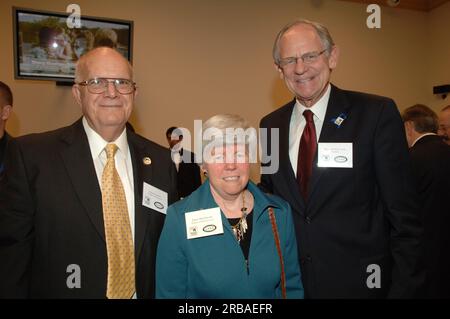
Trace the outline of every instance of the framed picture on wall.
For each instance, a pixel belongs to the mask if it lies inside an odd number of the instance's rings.
[[[49,80],[72,83],[74,79],[75,67],[77,61],[83,54],[93,48],[100,46],[106,46],[113,47],[131,62],[133,46],[133,21],[95,17],[81,16],[79,28],[67,23],[69,13],[60,13],[13,7],[13,24],[15,79]]]

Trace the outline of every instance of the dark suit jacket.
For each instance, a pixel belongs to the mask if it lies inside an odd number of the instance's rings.
[[[183,198],[188,196],[201,185],[200,167],[195,161],[195,156],[192,152],[182,149],[181,154],[181,158],[190,158],[189,162],[182,161],[179,165],[177,176],[177,183],[178,195]]]
[[[6,149],[10,139],[11,139],[10,135],[5,131],[3,136],[4,137],[0,138],[0,179],[1,179],[3,174],[4,168],[4,159],[6,151]]]
[[[107,279],[107,256],[100,187],[97,178],[88,142],[81,120],[70,126],[49,132],[21,137],[11,141],[7,155],[3,190],[0,195],[0,297],[25,298],[105,298]],[[169,204],[176,200],[176,173],[168,150],[128,130],[127,134],[133,166],[135,198],[135,236],[136,286],[138,298],[150,298],[154,296],[154,274],[156,249],[165,216],[142,205],[143,181],[148,183],[168,193]],[[66,283],[69,274],[66,269],[72,264],[79,265],[81,272],[81,288],[69,289]],[[147,156],[151,158],[151,165],[144,165],[142,158]]]
[[[353,142],[353,168],[323,168],[313,167],[307,203],[302,199],[289,157],[289,126],[295,100],[263,118],[260,124],[261,128],[279,128],[279,169],[275,174],[261,176],[261,188],[280,196],[289,202],[293,209],[305,295],[308,298],[366,298],[390,296],[395,297],[409,297],[415,294],[423,278],[418,263],[422,226],[418,215],[414,192],[409,179],[410,166],[403,124],[394,102],[387,98],[355,92],[341,90],[333,85],[319,142]],[[368,288],[366,281],[373,271],[367,272],[367,267],[372,264],[380,265],[381,272],[381,288]],[[339,128],[334,122],[340,114],[347,116]]]
[[[429,135],[419,139],[410,150],[415,181],[416,186],[419,194],[421,212],[424,222],[425,253],[427,270],[425,297],[430,298],[450,298],[450,147],[442,141],[441,137],[434,135]]]

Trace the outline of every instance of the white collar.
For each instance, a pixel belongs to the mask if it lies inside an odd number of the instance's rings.
[[[319,120],[323,122],[324,121],[327,108],[331,92],[331,86],[328,82],[328,86],[324,94],[313,106],[309,107],[308,108],[303,105],[296,98],[295,108],[298,112],[298,116],[301,118],[305,110],[309,110],[312,111],[315,116],[319,118]]]
[[[94,159],[100,157],[103,151],[107,144],[112,143],[116,144],[118,146],[118,150],[117,154],[121,154],[118,156],[122,156],[126,160],[129,152],[129,148],[127,138],[126,129],[125,127],[123,131],[119,137],[115,141],[109,142],[105,141],[96,131],[91,128],[87,121],[85,117],[83,117],[82,121],[84,129],[86,133],[92,154]]]

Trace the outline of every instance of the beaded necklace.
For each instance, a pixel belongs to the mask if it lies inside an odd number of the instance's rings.
[[[239,242],[244,238],[244,234],[245,234],[248,228],[247,220],[246,219],[248,214],[246,205],[245,204],[245,189],[242,193],[242,209],[241,207],[242,216],[239,220],[235,225],[231,225],[233,233],[238,242]]]

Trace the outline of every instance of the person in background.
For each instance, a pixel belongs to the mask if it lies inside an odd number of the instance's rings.
[[[203,139],[203,157],[202,169],[207,175],[207,179],[202,186],[189,196],[169,207],[167,217],[158,246],[156,270],[156,297],[186,299],[201,298],[303,298],[303,290],[297,256],[297,248],[290,207],[288,203],[276,196],[263,194],[250,180],[249,147],[256,136],[245,136],[226,132],[226,128],[235,131],[249,129],[247,121],[236,115],[221,114],[212,117],[203,124],[203,132],[213,132],[213,140]]]
[[[6,149],[8,143],[11,138],[10,136],[6,131],[6,123],[10,116],[12,110],[13,102],[13,95],[11,90],[7,84],[1,81],[0,82],[0,115],[1,113],[0,122],[0,179],[3,173],[4,165],[4,160]]]
[[[178,199],[176,193],[176,172],[168,150],[126,129],[126,123],[133,109],[136,91],[131,64],[114,49],[102,47],[88,52],[78,61],[72,93],[84,116],[71,125],[49,132],[27,135],[11,140],[5,162],[5,174],[1,184],[0,203],[0,298],[107,298],[111,299],[150,298],[154,296],[154,269],[158,239],[164,222],[167,206]]]
[[[176,127],[170,127],[166,132],[166,136],[171,152],[172,159],[176,166],[177,172],[177,183],[178,195],[183,198],[189,195],[201,185],[200,167],[197,163],[194,153],[184,149],[182,146],[183,135],[181,130]]]
[[[424,228],[425,260],[427,269],[424,293],[424,298],[450,298],[450,254],[447,254],[450,250],[450,215],[449,211],[450,185],[450,149],[437,134],[438,124],[438,117],[430,108],[424,105],[417,104],[404,110],[402,116],[404,122],[407,140],[410,148],[415,186],[418,190],[421,215],[423,219]]]
[[[271,154],[265,149],[272,143],[279,143],[279,168],[276,172],[262,173],[260,186],[263,190],[280,196],[289,202],[293,210],[305,296],[309,298],[406,298],[418,296],[423,280],[423,266],[420,261],[422,226],[417,207],[416,194],[410,182],[411,175],[408,151],[402,120],[393,99],[363,93],[343,90],[330,83],[331,72],[337,67],[339,51],[326,27],[319,23],[306,20],[298,20],[287,25],[278,33],[272,50],[276,70],[294,96],[293,100],[260,120],[260,127],[267,130],[268,136],[267,142],[262,141],[263,154]],[[272,129],[279,129],[279,140],[272,136]],[[263,169],[267,167],[273,163],[262,163]]]
[[[442,109],[439,115],[439,124],[438,135],[443,137],[444,141],[447,145],[450,145],[450,105],[448,105],[443,108]]]

